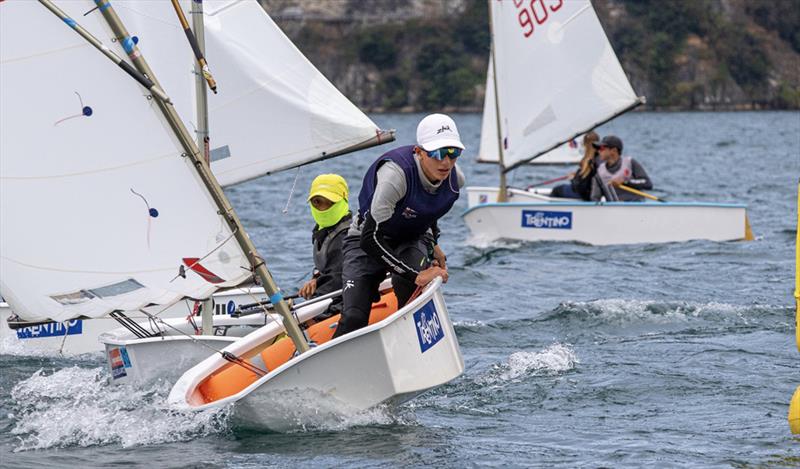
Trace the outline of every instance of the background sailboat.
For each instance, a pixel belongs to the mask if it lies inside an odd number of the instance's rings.
[[[549,197],[549,190],[530,191],[506,187],[505,173],[540,156],[644,102],[644,98],[636,96],[603,30],[589,0],[562,1],[555,0],[548,2],[489,2],[491,17],[494,90],[487,90],[487,102],[494,99],[495,109],[484,114],[481,151],[499,163],[501,179],[499,187],[467,187],[469,209],[462,215],[478,243],[499,239],[579,241],[593,244],[615,244],[682,241],[692,239],[733,240],[747,238],[746,206],[733,204],[671,203],[609,203],[601,205]],[[494,151],[489,150],[491,138],[495,139]]]
[[[487,76],[487,88],[482,125],[480,156],[481,161],[499,161],[498,139],[502,142],[502,170],[507,171],[535,159],[607,121],[643,103],[645,99],[635,94],[604,32],[590,1],[559,1],[514,4],[518,2],[490,2],[493,31],[492,59]],[[501,135],[496,131],[500,121]],[[495,104],[495,88],[498,99]],[[493,61],[497,70],[492,70]]]

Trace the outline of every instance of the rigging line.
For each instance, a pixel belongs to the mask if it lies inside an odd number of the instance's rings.
[[[286,204],[282,211],[283,214],[287,214],[291,200],[294,193],[299,176],[300,172],[300,168],[298,165],[294,180],[288,196]]]
[[[196,300],[193,307],[190,312],[186,319],[193,329],[196,335],[202,335],[202,328],[199,328],[194,318],[197,314],[202,312],[202,301]],[[213,316],[212,318],[212,329],[213,327]]]
[[[148,326],[149,324],[151,334],[156,335],[163,335],[164,331],[159,327],[157,323],[150,318],[148,318]]]
[[[266,304],[257,299],[252,293],[252,292],[241,287],[238,288],[246,295],[251,297],[258,306],[261,306],[265,316],[265,325],[272,321],[273,321],[280,326],[283,327],[284,331],[287,329],[280,323],[269,313],[269,309]],[[293,304],[290,311],[294,318],[297,323],[300,324],[300,322],[296,312],[296,308]],[[309,343],[310,339],[305,331],[301,327],[301,332],[303,335],[305,340]],[[278,337],[276,336],[272,343],[274,344],[277,340]],[[271,305],[273,303],[268,303]]]
[[[109,316],[118,322],[122,326],[130,332],[140,339],[145,338],[138,329],[134,328],[129,324],[121,317],[117,315],[117,312],[109,313]]]
[[[269,310],[266,305],[266,304],[253,295],[251,289],[246,289],[242,287],[237,288],[244,294],[248,296],[261,306],[263,311],[265,315],[265,325],[269,323],[269,321],[274,321],[277,325],[278,321],[269,313]],[[273,303],[269,303],[270,305]]]
[[[190,334],[188,334],[164,321],[163,319],[153,316],[146,312],[142,311],[146,315],[151,316],[152,319],[173,330],[180,335],[182,335],[195,343],[211,350],[216,353],[218,353],[225,359],[232,363],[240,366],[261,376],[265,376],[268,372],[246,361],[230,352],[219,349],[208,344],[203,341],[198,339]]]
[[[119,316],[124,317],[126,322],[132,327],[139,331],[145,339],[146,338],[151,337],[155,335],[150,333],[145,328],[135,321],[127,317],[124,313],[120,313]]]
[[[132,328],[139,332],[141,338],[153,337],[155,334],[149,332],[143,327],[135,321],[130,318],[122,312],[118,311],[115,315],[115,318],[119,318],[120,321],[124,320],[128,325],[129,330],[133,332]]]
[[[63,351],[68,333],[69,325],[68,326],[69,320],[67,320],[62,322],[62,326],[65,328],[64,333],[59,350],[59,355],[63,357],[64,355]]]
[[[237,228],[224,240],[213,249],[202,257],[198,259],[190,265],[187,265],[190,270],[196,265],[207,258],[212,254],[218,250],[231,239],[233,238],[238,230]],[[180,272],[174,277],[170,281],[170,283],[181,276]]]
[[[266,370],[264,370],[249,362],[227,351],[223,351],[221,354],[223,358],[234,364],[241,366],[251,372],[261,377],[265,376],[269,372]]]
[[[114,311],[108,315],[113,318],[124,327],[135,335],[140,338],[144,338],[151,337],[155,334],[150,333],[136,322],[120,311]]]

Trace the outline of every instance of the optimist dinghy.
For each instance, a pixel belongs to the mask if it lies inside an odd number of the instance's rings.
[[[699,239],[721,241],[752,239],[745,205],[737,204],[650,202],[586,202],[581,200],[549,197],[549,189],[508,189],[508,202],[502,203],[487,202],[497,199],[498,187],[467,187],[469,206],[462,216],[473,233],[473,241],[480,244],[506,239],[530,241],[570,241],[598,245],[680,242]]]
[[[107,364],[112,384],[127,384],[146,386],[156,381],[175,382],[183,373],[213,353],[219,353],[224,347],[264,326],[268,326],[280,333],[284,332],[280,316],[274,313],[273,305],[266,299],[253,303],[242,302],[243,294],[227,295],[223,294],[214,295],[214,301],[227,299],[227,303],[217,304],[215,310],[210,334],[201,334],[200,315],[191,315],[185,318],[157,319],[114,329],[100,335],[99,340],[105,347]],[[291,309],[300,322],[312,319],[326,310],[335,296],[341,295],[341,290],[300,304]],[[259,291],[263,297],[263,289],[254,288],[247,297],[255,299]]]
[[[479,161],[499,163],[500,187],[467,187],[469,207],[462,216],[478,244],[502,239],[532,241],[546,240],[583,242],[595,245],[674,242],[695,239],[722,241],[753,238],[747,227],[746,206],[738,204],[696,203],[589,203],[577,200],[549,197],[549,190],[520,190],[506,187],[506,173],[538,158],[602,124],[644,103],[644,98],[636,96],[608,40],[589,0],[547,0],[540,2],[490,2],[490,23],[492,30],[492,46],[488,84],[484,109]]]
[[[211,153],[213,173],[224,186],[271,173],[394,140],[392,134],[381,130],[342,94],[304,57],[258,4],[252,1],[209,1],[201,14],[196,11],[199,2],[192,2],[195,31],[203,35],[207,51],[205,55],[214,67],[214,76],[219,84],[218,93],[207,97],[202,80],[191,89],[198,97],[197,116],[205,115],[203,100],[208,97],[209,134],[213,142],[220,142]],[[266,323],[264,313],[254,317],[235,319],[217,315],[206,320],[207,328],[199,337],[187,321],[170,321],[162,326],[157,337],[139,337],[133,331],[120,328],[100,337],[106,348],[106,357],[114,384],[143,383],[160,378],[172,381],[191,366],[232,341],[234,337]],[[185,62],[191,63],[190,49],[177,25],[171,5],[149,6],[146,17],[141,9],[127,12],[131,21],[139,24],[139,35],[162,34],[163,24],[171,20],[175,24],[168,42],[182,44]],[[164,63],[162,75],[175,80],[185,74],[185,68],[174,63],[158,48],[147,55]],[[179,351],[186,359],[164,363],[158,357]],[[265,135],[271,143],[267,150],[254,135]],[[122,353],[129,357],[128,361],[118,359]],[[223,331],[230,337],[219,337]]]
[[[173,19],[167,20],[168,3],[134,0],[121,3],[120,15],[108,0],[64,2],[43,1],[0,2],[0,124],[0,293],[24,319],[64,321],[86,317],[92,318],[159,305],[165,307],[184,299],[204,300],[219,291],[251,284],[257,279],[279,319],[258,330],[272,341],[284,330],[297,353],[275,368],[266,389],[322,390],[358,410],[386,401],[400,401],[454,378],[463,371],[463,362],[441,293],[441,279],[434,281],[421,296],[397,313],[385,306],[386,318],[364,329],[312,348],[284,298],[211,169],[219,168],[222,180],[230,184],[273,171],[295,167],[347,151],[388,141],[374,124],[319,75],[282,34],[255,1],[214,1],[211,15],[219,32],[217,45],[229,48],[225,61],[233,84],[218,107],[220,120],[237,116],[246,121],[226,120],[218,142],[228,149],[211,155],[211,166],[192,135],[179,110],[191,110],[195,89],[190,83],[189,47]],[[162,337],[143,343],[142,350],[159,362],[179,363],[175,341]],[[273,159],[255,137],[269,127],[267,121],[275,124],[275,137],[269,148],[283,151]],[[247,336],[231,345],[224,357],[243,363],[233,352],[257,353]],[[277,75],[269,76],[260,57],[268,50]],[[113,357],[125,372],[125,356],[118,347]],[[130,35],[124,22],[137,23],[137,38]],[[252,75],[237,69],[242,63],[255,66]],[[186,69],[169,74],[173,63],[185,63]],[[239,108],[249,103],[257,103],[251,115]],[[265,349],[273,343],[256,338],[256,345]],[[274,107],[262,105],[278,92]],[[335,370],[349,360],[354,369]],[[154,68],[144,59],[152,52]],[[242,37],[255,31],[265,37]],[[231,396],[206,403],[215,406]],[[237,145],[245,137],[256,143]],[[160,83],[158,70],[166,71]]]
[[[206,302],[182,300],[165,309],[160,306],[145,307],[143,312],[137,311],[124,314],[114,313],[110,316],[103,316],[91,319],[83,318],[76,318],[58,322],[49,320],[27,321],[16,315],[8,303],[0,303],[0,353],[9,353],[21,355],[57,355],[70,356],[103,351],[105,346],[98,340],[102,335],[116,329],[122,329],[116,333],[123,334],[127,331],[133,337],[137,337],[136,333],[120,327],[121,321],[127,325],[138,324],[138,334],[144,336],[157,335],[161,329],[156,322],[150,321],[146,314],[152,315],[160,320],[175,320],[176,324],[183,324],[190,327],[192,323],[201,324],[199,302],[206,306]],[[265,292],[260,288],[254,288],[243,291],[228,291],[215,294],[210,304],[215,317],[228,318],[230,313],[235,312],[238,307],[253,302],[252,297],[263,298]]]
[[[312,325],[305,332],[314,345],[311,350],[294,358],[295,347],[287,338],[275,340],[282,329],[270,324],[224,348],[224,355],[211,356],[185,373],[176,383],[169,396],[169,403],[177,409],[197,411],[220,408],[233,404],[235,420],[242,425],[279,431],[290,429],[317,419],[327,421],[356,413],[380,404],[397,405],[423,392],[452,380],[464,371],[464,363],[441,291],[442,281],[437,277],[420,295],[398,311],[392,290],[384,290],[379,302],[373,304],[368,326],[332,340],[339,316],[335,316]],[[286,396],[290,393],[303,399],[286,404]]]
[[[169,403],[178,409],[197,411],[218,408],[234,404],[236,420],[244,425],[280,431],[308,423],[315,418],[330,419],[352,414],[380,404],[397,405],[421,393],[458,377],[464,370],[464,363],[442,293],[442,280],[438,277],[400,311],[392,290],[384,290],[379,302],[373,304],[368,327],[331,340],[338,320],[338,315],[314,324],[305,331],[314,346],[308,352],[293,358],[295,347],[288,339],[275,340],[281,329],[268,325],[223,349],[229,358],[215,354],[188,371],[178,380],[169,396]],[[287,394],[302,396],[303,400],[284,404]]]

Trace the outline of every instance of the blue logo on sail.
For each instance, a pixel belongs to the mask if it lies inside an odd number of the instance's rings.
[[[422,354],[444,337],[444,331],[433,301],[431,300],[420,309],[413,314],[414,320],[416,327],[419,342]]]
[[[526,228],[555,229],[572,229],[572,212],[529,210],[522,210],[522,216],[521,227]]]
[[[66,324],[59,322],[50,322],[33,326],[20,328],[16,332],[18,339],[28,339],[52,337],[58,337],[68,335],[75,335],[82,334],[82,320],[70,320]]]

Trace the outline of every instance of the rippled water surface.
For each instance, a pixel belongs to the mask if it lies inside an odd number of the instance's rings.
[[[644,165],[659,189],[653,193],[677,201],[746,202],[757,241],[720,243],[702,241],[672,244],[598,247],[567,243],[509,243],[483,247],[472,246],[459,214],[467,207],[463,197],[441,225],[451,274],[445,293],[467,366],[462,377],[397,409],[377,409],[343,420],[315,422],[290,434],[260,433],[235,428],[228,413],[181,415],[170,410],[164,402],[168,386],[134,390],[110,387],[100,354],[71,358],[0,355],[0,465],[7,467],[78,466],[227,467],[368,466],[662,466],[800,466],[800,440],[790,437],[786,417],[791,392],[800,384],[800,356],[794,343],[793,279],[797,181],[800,174],[800,113],[637,113],[625,115],[599,129],[601,134],[615,133],[624,140],[626,151]],[[297,172],[291,171],[230,188],[227,192],[280,285],[290,292],[305,279],[311,264],[309,244],[310,217],[303,196],[312,178],[320,172],[340,172],[356,193],[367,165],[386,147],[315,164],[300,171],[295,194],[286,205]],[[471,185],[496,184],[496,167],[473,163],[480,132],[480,115],[456,115],[456,121],[469,149],[460,162]],[[399,143],[411,143],[419,115],[377,115],[380,126],[398,128]],[[571,170],[564,167],[523,168],[513,176],[516,185],[560,176]]]

